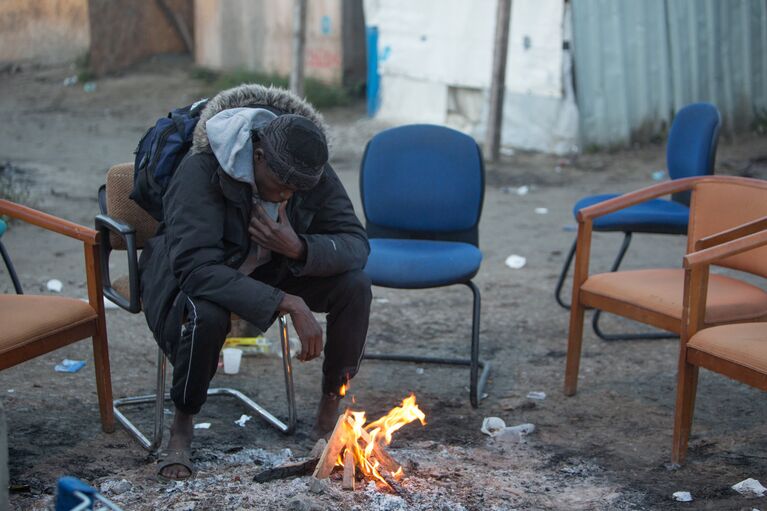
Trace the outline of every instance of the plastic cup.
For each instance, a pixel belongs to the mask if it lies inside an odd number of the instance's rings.
[[[237,374],[239,371],[243,350],[236,348],[226,348],[222,350],[224,367],[224,372],[227,374]]]

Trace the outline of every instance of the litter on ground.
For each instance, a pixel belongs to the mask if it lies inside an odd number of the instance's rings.
[[[512,254],[506,258],[505,263],[509,268],[514,269],[520,269],[524,267],[526,263],[526,258],[515,254]]]
[[[85,361],[67,359],[63,359],[61,363],[57,364],[54,368],[56,372],[74,373],[79,371],[79,370],[86,365]]]

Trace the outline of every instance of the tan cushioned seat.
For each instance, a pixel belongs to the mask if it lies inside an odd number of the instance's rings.
[[[112,286],[117,293],[124,297],[126,300],[129,299],[130,293],[130,284],[129,277],[126,275],[118,278],[112,282]]]
[[[54,296],[18,295],[4,295],[0,296],[0,354],[50,335],[67,328],[96,319],[97,315],[93,308],[88,303],[78,299]]]
[[[767,323],[743,323],[741,324],[725,325],[703,329],[693,336],[688,342],[687,346],[723,359],[767,374]]]
[[[585,292],[606,297],[616,301],[631,304],[678,319],[682,317],[684,269],[647,269],[598,274],[589,277],[581,289]],[[767,294],[759,288],[743,281],[720,275],[710,274],[707,299],[706,322],[710,324],[725,322],[759,319],[767,316]]]

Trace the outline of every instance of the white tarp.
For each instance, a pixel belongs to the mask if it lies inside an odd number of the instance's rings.
[[[378,117],[398,122],[426,122],[450,125],[467,132],[481,141],[485,131],[492,66],[496,5],[496,0],[421,0],[417,2],[402,0],[365,0],[366,25],[378,27],[378,46],[381,104]],[[508,52],[501,145],[562,154],[573,150],[577,139],[577,112],[570,82],[568,53],[563,50],[564,31],[570,21],[565,19],[564,0],[513,0]]]

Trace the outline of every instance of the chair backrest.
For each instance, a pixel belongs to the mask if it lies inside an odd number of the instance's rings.
[[[144,245],[145,241],[154,236],[159,223],[148,213],[129,198],[133,185],[134,167],[133,163],[122,163],[113,166],[108,170],[106,178],[106,194],[105,201],[106,209],[105,213],[114,218],[132,226],[136,229],[136,236],[137,248],[141,249]],[[113,249],[122,250],[126,248],[123,239],[116,235],[110,233],[110,241]]]
[[[695,103],[686,106],[679,110],[674,118],[668,138],[666,156],[668,172],[671,179],[708,175],[713,174],[721,122],[721,117],[717,108],[709,103]],[[673,195],[673,200],[689,205],[690,197],[688,192]]]
[[[697,240],[757,219],[767,215],[767,181],[755,179],[726,176],[712,176],[697,183],[693,190],[688,235],[687,253],[693,250]],[[744,253],[717,262],[718,265],[767,277],[767,246]]]
[[[462,241],[478,245],[478,225],[484,197],[484,170],[480,147],[472,138],[458,131],[442,126],[420,124],[391,128],[376,135],[368,142],[361,165],[360,180],[361,194],[368,235],[372,238],[406,238]]]

